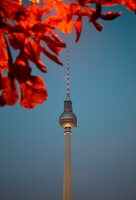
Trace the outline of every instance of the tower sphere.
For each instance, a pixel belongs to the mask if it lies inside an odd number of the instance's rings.
[[[62,128],[73,128],[77,126],[77,120],[76,116],[72,111],[72,102],[69,98],[69,100],[65,100],[64,103],[64,112],[60,115],[59,120],[59,122]]]
[[[62,128],[73,128],[77,126],[77,119],[74,113],[72,112],[64,112],[60,115],[59,122]]]

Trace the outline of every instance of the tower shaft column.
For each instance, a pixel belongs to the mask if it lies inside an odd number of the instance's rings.
[[[71,167],[71,133],[69,132],[65,132],[65,151],[64,166],[64,175],[63,190],[63,200],[72,200],[72,182]]]

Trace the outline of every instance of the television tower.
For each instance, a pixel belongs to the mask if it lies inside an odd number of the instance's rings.
[[[72,182],[71,165],[71,136],[72,134],[71,129],[77,126],[77,120],[76,116],[73,112],[72,106],[72,102],[70,98],[70,73],[69,56],[69,50],[68,53],[68,58],[67,71],[66,84],[67,82],[66,93],[66,98],[64,101],[64,112],[61,114],[59,118],[59,122],[62,128],[64,128],[65,144],[64,164],[64,172],[63,189],[63,200],[72,200]]]

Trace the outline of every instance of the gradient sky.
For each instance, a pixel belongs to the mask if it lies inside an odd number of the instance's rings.
[[[136,16],[132,13],[121,7],[117,7],[118,12],[120,9],[124,12],[121,17],[111,22],[102,22],[104,26],[104,30],[100,33],[96,32],[89,23],[85,21],[81,38],[78,44],[74,44],[74,35],[68,36],[63,36],[63,39],[68,42],[68,46],[70,51],[71,95],[73,102],[73,107],[78,119],[78,127],[73,129],[72,142],[72,162],[73,184],[73,200],[136,200]],[[38,71],[37,72],[44,77],[49,94],[48,100],[43,104],[38,106],[32,110],[26,110],[19,106],[19,102],[15,107],[8,107],[0,108],[0,200],[62,200],[63,169],[64,151],[64,140],[63,129],[60,128],[58,121],[59,116],[63,110],[63,102],[65,98],[65,84],[66,68],[58,66],[46,58],[44,60],[48,67],[48,74],[44,75]],[[67,51],[65,49],[59,58],[66,64],[67,58]]]

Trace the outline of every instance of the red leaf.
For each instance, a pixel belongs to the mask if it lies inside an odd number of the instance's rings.
[[[15,33],[10,35],[9,36],[9,41],[11,46],[15,49],[23,49],[24,45],[25,37],[24,33],[17,33],[19,34]]]
[[[100,16],[101,19],[106,20],[113,20],[121,15],[121,12],[115,12],[109,11],[108,13],[102,14]]]
[[[64,65],[63,64],[58,58],[58,57],[51,53],[47,50],[45,49],[47,48],[42,47],[42,52],[48,57],[55,62],[60,65]]]
[[[125,5],[129,10],[136,11],[136,0],[101,0],[100,3],[101,5],[108,6],[113,6],[119,4]],[[92,3],[96,3],[97,0],[91,0]]]
[[[12,70],[12,76],[18,80],[19,82],[20,83],[25,82],[29,79],[31,71],[32,71],[30,67],[27,59],[23,53],[23,51],[17,58]]]
[[[11,32],[11,34],[14,33],[24,33],[25,31],[24,27],[20,26],[21,25],[17,25],[13,26],[10,26],[8,30],[10,34]]]
[[[27,43],[27,45],[25,47],[25,53],[27,54],[28,58],[29,59],[36,64],[37,68],[38,68],[43,72],[47,72],[47,68],[44,63],[40,60],[40,56],[41,50],[40,42],[38,41],[33,40],[32,42]]]
[[[0,3],[0,8],[2,8],[2,10],[5,16],[3,17],[7,18],[14,19],[14,15],[17,10],[18,10],[20,6],[13,2],[9,0],[1,0]]]
[[[69,6],[66,4],[62,2],[58,1],[56,1],[56,10],[57,16],[60,20],[61,19],[59,23],[57,23],[57,29],[58,29],[64,33],[69,34],[72,32],[73,25],[72,18],[71,16],[70,18]]]
[[[58,23],[56,27],[56,28],[62,32],[63,33],[67,34],[71,34],[72,33],[73,25],[73,21],[72,20],[68,22],[67,18],[63,18],[62,17],[61,22]]]
[[[55,40],[57,39],[52,39],[52,38],[46,35],[42,35],[44,36],[41,36],[41,40],[43,40],[47,45],[54,53],[58,55],[61,51],[61,47],[66,47],[66,44],[61,41]]]
[[[1,107],[5,106],[5,103],[6,105],[4,98],[3,100],[2,96],[0,96],[0,105]]]
[[[45,24],[39,23],[35,24],[31,29],[33,32],[37,33],[41,32],[39,33],[45,33],[47,30],[47,28],[52,28],[52,26],[48,25],[44,23]]]
[[[84,3],[83,5],[81,4],[76,4],[72,3],[72,5],[71,3],[69,9],[72,15],[83,16],[88,16],[89,17],[90,16],[92,12],[92,8],[91,8],[88,6],[84,6]]]
[[[126,3],[125,4],[128,9],[136,12],[136,0],[126,0]]]
[[[82,18],[83,17],[79,16],[74,25],[76,30],[76,37],[75,42],[78,42],[79,39],[81,34],[82,28]]]
[[[68,11],[69,7],[67,4],[66,4],[60,1],[56,1],[56,10],[57,16],[66,17],[67,14],[69,10]]]
[[[18,98],[18,94],[15,80],[11,80],[9,77],[5,76],[3,80],[3,89],[2,93],[0,97],[0,102],[2,103],[0,103],[2,106],[5,105],[10,105],[10,106],[15,104],[17,102]]]
[[[1,74],[1,70],[8,70],[8,60],[7,45],[5,39],[3,35],[2,31],[0,31],[0,72]]]
[[[29,16],[29,20],[30,18],[29,23],[30,26],[36,23],[41,22],[42,14],[40,8],[35,4],[31,4],[28,8]]]
[[[79,4],[71,3],[69,7],[70,11],[73,15],[77,15],[81,14],[81,6]]]
[[[47,98],[48,94],[47,95],[47,90],[45,88],[44,82],[42,78],[34,76],[31,76],[30,80],[29,80],[25,83],[23,83],[20,85],[21,89],[21,100],[20,102],[21,106],[22,106],[28,109],[33,108],[38,104],[40,104],[44,102]]]
[[[106,6],[114,6],[112,5],[121,4],[119,3],[124,2],[124,0],[99,0],[100,4]],[[98,3],[98,0],[91,0],[91,3]]]
[[[86,4],[90,4],[91,0],[77,0],[80,5],[85,6]]]
[[[42,15],[46,14],[46,15],[54,9],[54,2],[52,1],[48,1],[48,3],[42,6],[41,11]]]
[[[91,22],[98,31],[102,31],[103,27],[101,24],[96,21],[91,21]]]
[[[57,45],[58,43],[60,47],[66,47],[66,43],[63,42],[59,37],[59,36],[52,31],[49,32],[49,33],[52,37],[57,43]]]
[[[92,17],[92,19],[93,21],[99,18],[101,14],[101,9],[102,11],[101,5],[99,0],[97,0],[95,12],[93,12]]]
[[[53,29],[57,28],[58,22],[59,24],[62,20],[62,17],[55,16],[51,16],[47,18],[43,23],[46,25],[48,25],[52,27],[52,29]]]
[[[6,88],[7,76],[1,76],[0,74],[0,90],[2,90]]]
[[[14,20],[18,22],[20,21],[24,21],[27,20],[28,16],[28,9],[24,6],[21,5],[17,10],[14,15]]]

